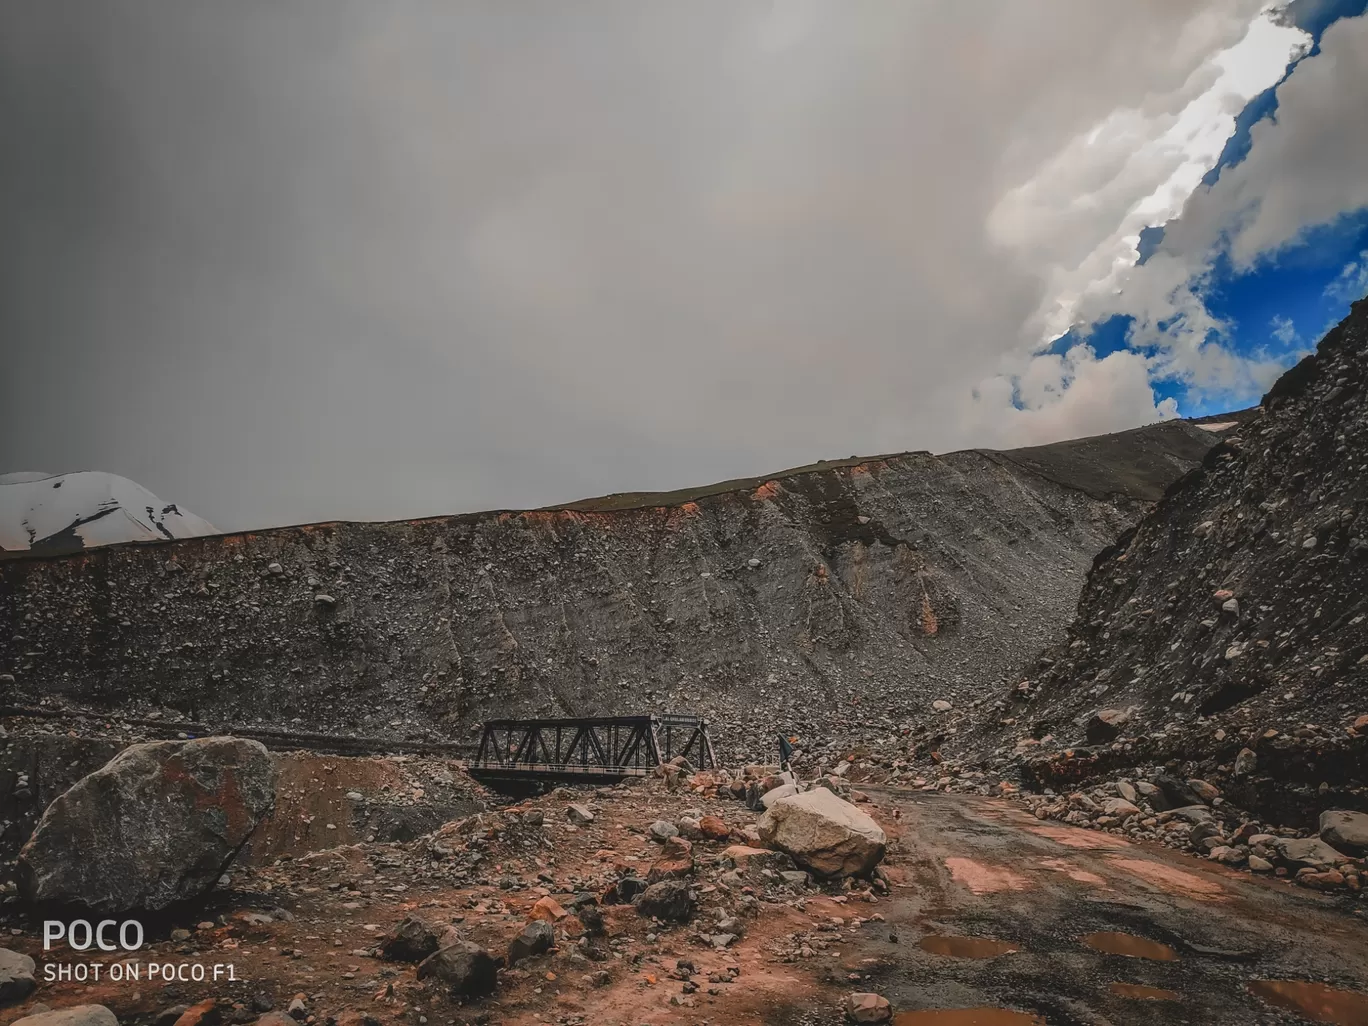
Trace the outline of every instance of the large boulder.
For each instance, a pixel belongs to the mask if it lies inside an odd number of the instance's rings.
[[[1285,864],[1293,868],[1329,868],[1347,860],[1345,855],[1318,838],[1293,839],[1289,838],[1278,838],[1271,844],[1274,850]]]
[[[167,741],[133,745],[59,796],[47,809],[19,855],[20,884],[29,900],[74,903],[102,913],[161,909],[178,901],[196,898],[213,886],[263,817],[273,809],[277,774],[273,759],[259,742],[233,737],[214,737],[185,741]]]
[[[0,1005],[10,1004],[21,1000],[34,990],[36,983],[34,976],[35,964],[33,959],[27,955],[0,947]]]
[[[419,980],[433,978],[440,982],[453,997],[477,997],[492,993],[497,985],[497,963],[485,949],[469,941],[460,940],[439,950],[421,962],[416,973]]]
[[[1368,856],[1368,813],[1336,810],[1322,813],[1319,822],[1319,835],[1321,840],[1339,851],[1351,856],[1362,857]]]
[[[885,855],[886,835],[870,816],[826,789],[815,790],[781,799],[768,809],[757,824],[762,841],[767,845],[790,855],[798,865],[824,876],[862,875],[871,871]]]
[[[119,1026],[116,1016],[104,1005],[88,1004],[43,1012],[22,1018],[12,1023],[11,1026]]]

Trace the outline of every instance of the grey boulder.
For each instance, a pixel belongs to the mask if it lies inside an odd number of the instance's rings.
[[[815,790],[785,797],[771,805],[756,825],[763,843],[787,854],[801,867],[826,877],[867,874],[882,860],[886,849],[886,835],[870,816],[826,789]]]
[[[1368,856],[1368,814],[1353,811],[1335,810],[1322,813],[1319,822],[1319,835],[1321,840],[1344,854],[1360,857]]]
[[[244,842],[274,806],[277,772],[272,758],[261,743],[231,736],[134,744],[51,802],[19,856],[19,879],[25,896],[31,901],[72,903],[103,913],[161,909],[176,902],[196,898],[214,886]],[[80,853],[99,857],[73,857]]]
[[[31,957],[5,948],[0,948],[0,1005],[11,1004],[25,998],[37,986],[34,978],[35,962]]]
[[[22,1018],[14,1022],[10,1026],[119,1026],[116,1016],[107,1008],[101,1005],[89,1004],[48,1011]]]
[[[1279,838],[1273,842],[1273,848],[1284,862],[1295,868],[1307,866],[1315,868],[1328,868],[1347,860],[1345,855],[1318,838],[1293,839],[1289,838]]]

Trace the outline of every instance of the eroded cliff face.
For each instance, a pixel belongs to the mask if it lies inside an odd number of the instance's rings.
[[[466,738],[488,716],[697,711],[717,718],[721,755],[751,754],[774,730],[887,736],[943,700],[959,706],[978,700],[1069,620],[1091,560],[1209,450],[1216,437],[1189,423],[1173,422],[1119,434],[1003,453],[909,454],[819,465],[806,471],[663,496],[616,496],[543,511],[491,513],[382,524],[338,523],[94,550],[69,557],[15,559],[0,563],[0,684],[19,704],[47,701],[142,715],[168,709],[201,721],[395,736]]]

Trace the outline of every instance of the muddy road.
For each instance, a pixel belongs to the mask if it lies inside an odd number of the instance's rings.
[[[1257,1023],[1314,1021],[1368,1025],[1368,928],[1363,903],[1318,895],[1273,878],[1256,877],[1153,845],[1132,844],[1119,836],[1039,821],[1013,802],[936,794],[911,794],[869,787],[885,814],[898,810],[903,852],[890,860],[900,879],[893,900],[881,904],[887,922],[843,952],[843,968],[866,977],[858,986],[886,995],[904,1023],[1027,1023],[1030,1019],[981,1013],[973,1019],[931,1014],[932,1009],[1011,1009],[1050,1024],[1111,1023]]]

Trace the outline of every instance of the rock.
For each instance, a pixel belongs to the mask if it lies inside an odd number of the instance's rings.
[[[31,957],[5,948],[0,948],[0,1005],[11,1004],[23,999],[35,988],[36,982],[34,977],[35,963]]]
[[[1368,735],[1368,714],[1357,716],[1351,725],[1350,729],[1358,734]]]
[[[581,826],[585,826],[594,821],[594,814],[586,806],[579,804],[571,804],[566,809],[566,818],[572,825]]]
[[[1322,812],[1319,822],[1319,836],[1323,841],[1342,853],[1358,857],[1368,856],[1368,814],[1344,810]]]
[[[508,956],[508,965],[512,966],[529,957],[540,955],[551,949],[555,942],[555,931],[549,922],[538,920],[527,924],[519,935],[510,944]]]
[[[1167,821],[1175,818],[1180,819],[1195,825],[1212,821],[1212,813],[1204,804],[1194,804],[1171,809],[1161,814],[1161,821]]]
[[[647,877],[648,883],[655,883],[665,879],[686,877],[694,872],[694,861],[691,842],[682,837],[672,837],[665,842],[661,858],[652,865]]]
[[[937,712],[945,712],[950,711],[953,707],[949,701],[941,699],[932,702],[932,709]]]
[[[1222,611],[1227,614],[1238,617],[1240,612],[1240,607],[1238,599],[1232,597],[1225,600],[1222,605]]]
[[[1210,805],[1221,794],[1220,789],[1206,781],[1199,779],[1188,779],[1187,784],[1203,803]]]
[[[1219,839],[1222,835],[1221,828],[1211,820],[1195,824],[1188,836],[1188,843],[1192,848],[1201,849],[1205,842],[1210,839]]]
[[[193,740],[134,744],[70,788],[49,805],[20,855],[19,874],[27,899],[77,904],[104,913],[161,909],[176,901],[196,898],[212,888],[259,822],[275,805],[276,768],[268,752],[259,742],[233,737],[212,737]],[[98,858],[72,858],[72,852],[98,853]]]
[[[699,822],[699,829],[704,839],[712,841],[725,841],[730,835],[730,829],[722,819],[716,816],[706,815]]]
[[[875,821],[864,812],[823,788],[780,799],[765,812],[757,825],[764,843],[791,856],[799,866],[824,876],[845,876],[869,873],[885,854],[886,837]]]
[[[1299,872],[1295,878],[1295,882],[1302,886],[1320,890],[1337,890],[1345,884],[1345,877],[1339,872],[1331,868],[1322,872]]]
[[[764,793],[760,799],[761,807],[767,810],[775,803],[781,800],[801,793],[795,784],[784,784]]]
[[[844,1000],[843,1007],[847,1020],[856,1023],[879,1023],[888,1022],[893,1017],[890,1003],[882,996],[872,993],[850,993]]]
[[[1248,867],[1253,871],[1258,872],[1268,872],[1272,871],[1273,867],[1272,863],[1265,859],[1252,853],[1248,858],[1247,863]]]
[[[1318,838],[1295,839],[1291,838],[1276,838],[1272,843],[1272,847],[1283,862],[1294,868],[1308,867],[1319,868],[1329,868],[1345,860],[1345,855]]]
[[[549,896],[545,896],[535,902],[529,912],[529,917],[534,920],[539,920],[554,923],[566,918],[569,914],[559,903]]]
[[[89,1004],[42,1012],[16,1020],[10,1026],[119,1026],[117,1018],[109,1009],[102,1005]]]
[[[635,876],[626,876],[619,880],[604,892],[603,899],[604,903],[610,905],[631,903],[642,893],[647,889],[647,882]]]
[[[674,824],[664,820],[658,820],[651,824],[648,832],[652,840],[661,843],[672,837],[677,836],[679,832],[678,828]]]
[[[254,1026],[297,1026],[297,1020],[285,1013],[277,1011],[268,1011],[255,1020]],[[339,1026],[342,1021],[339,1017]]]
[[[497,985],[497,964],[485,949],[471,942],[462,940],[440,949],[420,963],[416,974],[419,980],[431,978],[440,982],[452,996],[463,997],[483,996],[493,992]]]
[[[698,819],[685,816],[681,818],[677,824],[679,835],[689,840],[702,840],[703,836]]]
[[[416,916],[407,916],[388,932],[377,945],[381,958],[391,961],[408,962],[420,962],[438,950],[441,945],[441,934],[426,922]]]
[[[1257,754],[1249,748],[1242,748],[1234,760],[1233,775],[1238,779],[1245,778],[1253,774],[1257,766]]]
[[[809,877],[807,872],[799,870],[786,870],[780,872],[780,876],[786,884],[800,888],[804,888],[808,885]]]
[[[764,848],[759,848],[742,845],[731,845],[720,853],[719,859],[724,865],[729,864],[737,869],[747,873],[756,873],[768,869],[777,872],[793,869],[793,862],[785,853]]]
[[[1102,810],[1104,814],[1123,818],[1140,813],[1140,808],[1125,798],[1109,798],[1104,800]]]
[[[1129,711],[1114,709],[1102,709],[1092,715],[1085,726],[1085,734],[1089,744],[1103,744],[1111,741],[1120,735],[1122,729],[1131,718]]]
[[[1176,809],[1184,807],[1201,806],[1203,803],[1200,795],[1183,781],[1169,774],[1159,774],[1153,781],[1163,794],[1170,806]]]
[[[665,880],[648,886],[635,902],[638,914],[647,918],[655,918],[667,921],[686,921],[692,917],[696,904],[692,891],[685,882],[677,880]]]
[[[1122,780],[1115,783],[1116,789],[1120,797],[1133,804],[1138,802],[1139,796],[1135,787],[1128,781]]]

